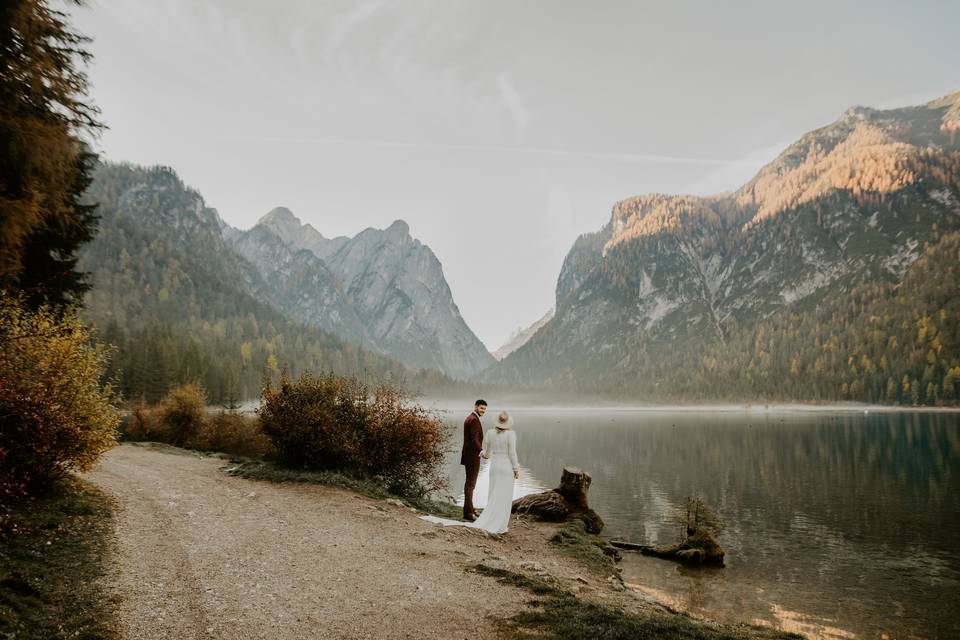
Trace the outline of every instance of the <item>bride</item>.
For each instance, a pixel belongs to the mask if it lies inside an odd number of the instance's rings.
[[[499,414],[496,427],[487,431],[483,440],[481,456],[490,460],[489,471],[489,484],[487,505],[475,522],[466,522],[444,519],[431,516],[422,516],[422,519],[447,526],[463,526],[482,529],[490,533],[501,534],[507,532],[512,506],[514,480],[519,479],[519,467],[516,450],[516,435],[513,429],[513,420],[506,410]]]

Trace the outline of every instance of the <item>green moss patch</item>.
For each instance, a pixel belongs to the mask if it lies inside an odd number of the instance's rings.
[[[580,561],[594,571],[603,575],[609,575],[615,572],[615,561],[620,558],[620,552],[607,541],[599,536],[586,532],[582,520],[572,520],[563,524],[551,538],[550,542],[558,547],[563,553]]]

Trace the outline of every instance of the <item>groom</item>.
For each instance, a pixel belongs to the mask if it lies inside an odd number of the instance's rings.
[[[464,439],[461,457],[461,464],[465,466],[466,476],[464,488],[464,496],[463,515],[464,519],[472,522],[478,518],[473,505],[473,492],[475,488],[480,467],[480,454],[483,442],[483,430],[480,418],[486,412],[487,404],[485,400],[480,399],[475,402],[474,411],[469,414],[464,422]]]

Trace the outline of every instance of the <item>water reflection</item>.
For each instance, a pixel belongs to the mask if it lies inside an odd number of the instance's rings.
[[[547,488],[526,468],[521,466],[519,477],[514,483],[513,494],[513,500],[532,493],[543,492]],[[475,506],[482,509],[486,506],[488,496],[489,480],[489,461],[484,461],[481,465],[473,500]],[[463,474],[463,468],[461,465],[458,483],[450,487],[456,491],[456,504],[463,505],[464,500],[463,485],[464,481]]]
[[[805,628],[804,633],[821,637],[878,636],[960,637],[960,625],[950,611],[960,609],[960,544],[960,418],[955,414],[716,414],[603,411],[515,411],[520,459],[529,474],[523,487],[555,486],[564,465],[580,465],[594,476],[590,502],[609,524],[605,534],[648,543],[668,543],[678,538],[677,527],[667,520],[672,508],[687,495],[701,495],[728,524],[719,539],[727,551],[728,568],[717,571],[688,571],[668,562],[632,556],[624,564],[626,579],[668,595],[686,609],[725,620],[762,621],[784,628]],[[455,487],[462,488],[462,468],[452,463]]]

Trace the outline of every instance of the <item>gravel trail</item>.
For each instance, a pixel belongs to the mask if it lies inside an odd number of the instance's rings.
[[[223,460],[196,455],[171,453],[142,446],[122,445],[109,452],[88,478],[115,497],[119,506],[113,586],[121,601],[122,636],[129,639],[368,638],[494,638],[493,620],[511,615],[524,606],[525,593],[468,570],[479,561],[514,568],[530,558],[543,562],[547,531],[542,525],[515,523],[502,541],[473,530],[437,527],[419,519],[411,510],[330,487],[302,484],[275,484],[232,477],[222,471]],[[574,580],[583,571],[559,556],[549,558],[550,572]]]

